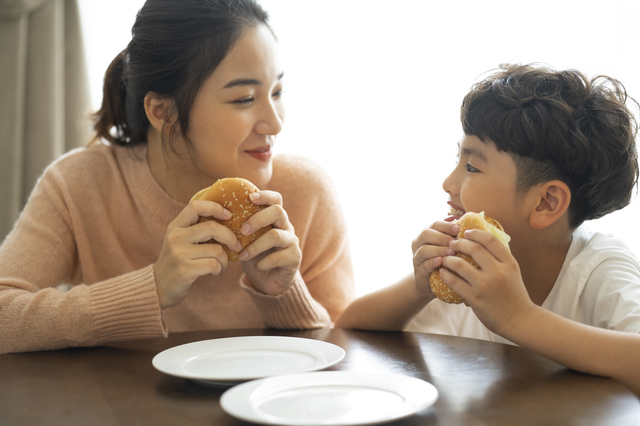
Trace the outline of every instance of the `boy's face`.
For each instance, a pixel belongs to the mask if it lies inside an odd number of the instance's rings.
[[[443,188],[449,195],[450,199],[449,204],[451,208],[449,220],[457,219],[461,215],[467,212],[484,212],[501,223],[507,233],[513,236],[528,223],[529,214],[516,196],[516,165],[510,155],[504,152],[499,152],[491,141],[484,142],[476,136],[465,135],[459,144],[459,153],[458,162],[452,173],[443,181]]]

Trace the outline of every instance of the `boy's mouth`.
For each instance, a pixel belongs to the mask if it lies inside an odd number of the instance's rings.
[[[467,212],[461,207],[449,201],[447,204],[450,206],[449,213],[448,211],[449,216],[447,218],[443,219],[448,222],[453,222],[451,221],[457,220],[463,215]]]

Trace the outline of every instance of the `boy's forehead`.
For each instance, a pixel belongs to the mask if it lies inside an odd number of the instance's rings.
[[[486,142],[482,141],[479,137],[475,136],[465,136],[462,140],[458,142],[458,150],[460,154],[469,155],[475,156],[484,161],[488,161],[488,157],[492,151],[496,151],[495,145],[491,142]]]
[[[476,136],[465,135],[458,143],[459,156],[472,156],[486,163],[501,169],[515,169],[516,165],[514,160],[510,154],[498,150],[497,146],[491,140],[486,138],[483,140]]]

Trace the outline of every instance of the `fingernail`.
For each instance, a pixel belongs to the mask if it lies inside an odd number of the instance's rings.
[[[223,213],[225,217],[230,218],[232,216],[232,212],[228,210],[225,208]]]
[[[241,233],[245,235],[248,235],[250,231],[250,225],[247,223],[245,223],[241,226],[240,231]]]
[[[246,260],[249,256],[248,252],[246,251],[241,251],[243,252],[239,253],[238,258],[241,260]]]
[[[446,254],[450,256],[453,256],[457,253],[451,249],[448,249],[446,253]]]
[[[240,242],[238,242],[236,246],[236,250],[234,251],[239,252],[243,249],[242,243]]]
[[[252,201],[258,201],[260,198],[260,193],[256,192],[252,193],[249,196]]]

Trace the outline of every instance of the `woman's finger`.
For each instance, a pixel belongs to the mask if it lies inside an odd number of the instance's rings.
[[[272,205],[258,212],[248,219],[240,228],[240,232],[244,235],[249,235],[265,227],[270,225],[276,228],[289,231],[293,231],[293,227],[289,221],[286,211],[280,205]]]
[[[264,190],[256,192],[250,194],[249,197],[252,203],[256,205],[278,205],[283,207],[283,199],[281,194],[275,191]]]
[[[247,260],[267,251],[273,249],[283,249],[292,246],[298,247],[299,240],[294,233],[274,228],[265,233],[239,253],[240,260]]]
[[[188,228],[189,235],[188,242],[195,244],[208,242],[212,239],[219,243],[227,246],[232,251],[238,251],[242,249],[242,246],[234,232],[217,222],[212,220],[208,220],[195,224]]]
[[[267,271],[279,268],[295,270],[299,265],[301,256],[297,247],[289,246],[285,249],[281,250],[274,250],[269,253],[254,266],[260,271]]]
[[[184,227],[188,227],[197,223],[201,217],[210,217],[222,220],[227,220],[232,217],[232,213],[221,205],[212,201],[196,200],[187,205],[176,218],[174,222],[177,226]]]

